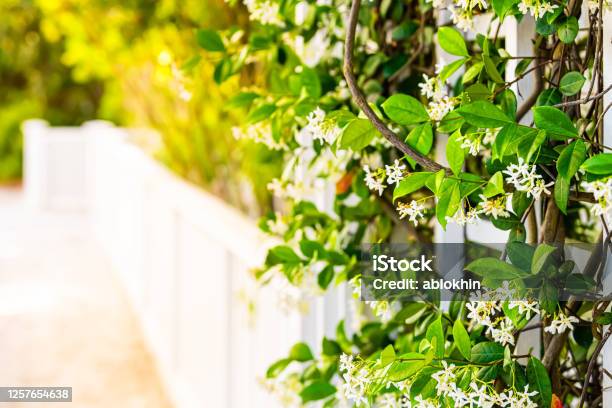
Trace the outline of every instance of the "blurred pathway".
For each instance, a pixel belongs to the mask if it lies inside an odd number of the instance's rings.
[[[123,408],[147,408],[170,407],[154,367],[152,358],[146,349],[135,317],[110,269],[109,264],[94,242],[85,219],[79,216],[62,214],[32,216],[23,209],[20,190],[15,189],[0,189],[0,386],[73,386],[73,403],[0,403],[0,408],[12,406],[18,407]]]

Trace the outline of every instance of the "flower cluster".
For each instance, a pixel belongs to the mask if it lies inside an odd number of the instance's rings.
[[[447,221],[454,223],[460,226],[464,226],[468,224],[476,224],[480,220],[478,216],[478,212],[475,208],[471,208],[466,212],[462,207],[451,217],[446,217]]]
[[[341,129],[337,125],[335,121],[326,119],[326,113],[320,108],[318,107],[307,116],[307,125],[303,127],[300,132],[300,136],[324,142],[331,145],[341,133]]]
[[[244,0],[243,2],[249,12],[249,18],[254,21],[257,21],[264,25],[273,25],[283,27],[284,24],[279,15],[279,3],[274,1],[268,0],[260,1],[262,0]]]
[[[408,204],[401,202],[397,205],[397,210],[400,216],[400,220],[407,216],[409,221],[414,223],[415,226],[418,225],[418,219],[425,217],[423,212],[425,208],[422,204],[420,204],[415,200],[413,200]]]
[[[555,319],[551,323],[551,324],[544,329],[547,332],[553,334],[557,333],[558,334],[564,333],[567,329],[568,330],[572,331],[574,327],[573,324],[578,323],[579,319],[574,316],[568,316],[560,312]]]
[[[507,392],[497,393],[493,388],[483,384],[479,386],[476,382],[471,382],[467,390],[459,387],[456,383],[457,375],[455,372],[458,369],[452,364],[448,365],[446,361],[442,361],[442,369],[436,373],[432,374],[432,378],[437,382],[437,395],[445,397],[454,401],[454,407],[458,408],[465,407],[472,407],[491,408],[495,406],[513,408],[517,407],[526,408],[537,408],[537,403],[530,398],[537,395],[537,391],[530,392],[527,385],[522,392],[516,392],[513,390],[508,390]],[[437,407],[438,405],[429,400],[424,401],[420,400],[416,406],[423,407]]]
[[[424,82],[419,85],[421,94],[431,100],[428,105],[427,111],[431,119],[435,121],[440,121],[451,111],[452,111],[456,103],[456,99],[449,97],[442,81],[437,77],[430,77],[425,74],[423,76]]]
[[[588,183],[584,182],[584,186],[587,191],[592,193],[596,202],[592,208],[594,216],[604,216],[608,222],[612,217],[612,178],[609,178],[604,181],[599,180]]]
[[[386,187],[385,180],[389,185],[393,184],[397,185],[404,177],[404,171],[407,167],[405,165],[401,164],[399,160],[395,160],[391,166],[385,165],[385,169],[379,168],[373,171],[371,170],[369,165],[364,165],[363,169],[365,173],[364,180],[369,189],[377,192],[380,197]]]
[[[352,401],[357,405],[363,404],[368,405],[367,392],[367,388],[371,381],[369,377],[369,370],[363,366],[355,362],[352,355],[342,354],[340,358],[339,369],[342,375],[344,382],[342,386],[343,394],[348,400]]]
[[[558,8],[558,4],[553,4],[549,2],[538,0],[522,0],[518,5],[519,11],[524,14],[529,14],[533,17],[538,19],[543,18],[545,14],[549,13],[553,13],[556,8]]]
[[[542,194],[550,195],[548,188],[554,184],[553,182],[546,184],[541,175],[536,172],[536,165],[530,165],[523,160],[524,159],[519,157],[518,164],[511,164],[502,172],[507,175],[506,182],[512,184],[516,190],[525,192],[536,200],[540,198]]]
[[[261,143],[273,150],[282,150],[286,149],[286,145],[281,141],[277,141],[273,139],[271,125],[269,121],[262,121],[254,124],[242,127],[238,127],[236,126],[232,128],[232,134],[237,140],[244,139],[249,139],[257,143]]]
[[[481,208],[480,212],[495,219],[499,217],[509,217],[510,215],[506,208],[506,197],[502,196],[495,198],[491,199],[487,199],[484,195],[479,195],[482,200],[479,204]]]

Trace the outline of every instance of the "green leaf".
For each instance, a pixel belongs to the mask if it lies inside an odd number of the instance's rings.
[[[331,356],[337,356],[341,354],[342,350],[338,342],[329,339],[325,337],[323,337],[322,344],[322,350],[324,355]]]
[[[208,51],[215,52],[225,52],[225,47],[222,40],[220,36],[217,32],[213,30],[203,29],[199,29],[196,33],[196,40],[199,46],[204,49]]]
[[[457,140],[457,137],[460,136],[460,132],[458,131],[449,137],[446,147],[446,157],[448,162],[451,169],[455,175],[459,175],[461,173],[462,169],[465,159],[465,151],[461,146],[461,142]]]
[[[485,69],[490,78],[495,82],[499,84],[506,82],[504,80],[497,69],[496,65],[493,61],[488,55],[484,54],[483,53],[483,58]]]
[[[292,361],[291,359],[286,358],[277,361],[271,365],[268,369],[266,373],[266,377],[269,378],[273,378],[279,375]]]
[[[462,117],[471,125],[482,128],[498,128],[508,124],[512,124],[513,122],[506,114],[493,104],[487,101],[475,101],[475,102],[462,106],[457,110]]]
[[[502,19],[505,17],[512,8],[516,2],[515,0],[493,0],[492,2],[494,11],[495,11],[496,16]]]
[[[536,398],[539,399],[544,407],[550,407],[552,399],[552,389],[551,382],[546,369],[542,363],[536,357],[530,357],[527,367],[527,376],[531,389],[538,392]]]
[[[464,38],[458,31],[453,28],[449,27],[441,27],[438,31],[438,41],[441,48],[447,52],[452,55],[460,56],[464,57],[468,57],[469,55]]]
[[[444,82],[455,72],[467,61],[468,61],[468,58],[464,58],[454,61],[449,64],[445,65],[440,72],[439,76],[440,80]]]
[[[388,377],[390,381],[402,381],[421,370],[427,363],[427,359],[423,354],[411,352],[401,355],[397,361],[392,365],[388,372]]]
[[[334,271],[333,266],[329,265],[326,267],[318,274],[317,279],[318,284],[322,289],[326,289],[329,285],[333,279],[334,275]]]
[[[556,166],[559,176],[568,180],[571,180],[579,169],[586,157],[587,147],[584,141],[580,139],[578,139],[565,147],[559,156]]]
[[[476,83],[471,85],[465,89],[465,93],[468,96],[470,101],[487,100],[491,97],[491,93],[487,87],[483,84],[479,83]]]
[[[527,153],[524,157],[526,162],[529,162],[535,153],[539,150],[541,146],[544,142],[546,138],[546,131],[540,130],[536,135],[536,136],[530,143],[526,137],[527,145],[529,149]]]
[[[500,129],[496,137],[492,147],[492,155],[494,159],[502,159],[506,154],[506,150],[510,145],[512,141],[516,138],[517,132],[517,125],[513,123],[506,125]]]
[[[489,257],[485,258],[482,258],[472,261],[465,269],[479,276],[499,280],[511,280],[528,276],[527,272],[496,258]]]
[[[561,103],[562,99],[562,96],[559,90],[555,88],[548,88],[539,95],[537,99],[536,106],[552,106]]]
[[[539,244],[535,250],[532,260],[531,269],[531,273],[535,275],[539,273],[548,260],[550,255],[554,253],[557,249],[556,247],[546,244]]]
[[[559,89],[563,95],[568,96],[574,95],[578,93],[581,89],[586,79],[583,75],[576,71],[572,71],[565,74],[562,78],[559,85]]]
[[[439,222],[444,229],[447,223],[446,216],[452,216],[459,208],[461,200],[459,183],[453,179],[445,179],[439,189],[438,200],[436,207],[436,215]]]
[[[268,254],[268,260],[267,262],[271,261],[275,263],[298,263],[303,260],[288,246],[284,245],[280,245],[275,247],[271,248]]]
[[[368,119],[357,118],[350,122],[343,132],[340,139],[340,148],[345,150],[349,148],[357,152],[369,145],[378,133],[372,124]]]
[[[507,247],[508,257],[514,266],[515,266],[522,270],[527,271],[531,269],[531,265],[533,257],[535,250],[532,246],[521,242],[510,242]]]
[[[570,181],[562,177],[558,177],[555,182],[553,194],[554,194],[554,199],[556,204],[559,209],[563,214],[567,214],[567,205],[569,198],[570,185]]]
[[[453,326],[453,336],[455,343],[457,347],[461,353],[467,360],[471,360],[471,344],[469,335],[466,330],[461,320],[456,320]]]
[[[546,130],[549,134],[558,136],[560,139],[577,137],[577,131],[569,117],[562,111],[556,108],[548,106],[539,106],[534,108],[533,107],[534,117],[534,121],[537,128],[542,130]]]
[[[467,69],[463,76],[462,80],[464,84],[465,84],[471,81],[479,75],[482,70],[484,66],[484,62],[477,62]]]
[[[429,121],[429,116],[423,104],[415,98],[411,96],[403,94],[395,94],[388,98],[382,105],[383,110],[392,121],[401,125],[410,125]]]
[[[300,397],[302,398],[302,402],[305,403],[310,401],[314,401],[323,399],[332,395],[336,393],[336,387],[335,387],[326,381],[318,380],[305,387],[300,393]]]
[[[606,176],[612,174],[612,153],[602,153],[592,157],[588,159],[582,164],[581,168],[587,172],[593,174]]]
[[[249,104],[260,96],[256,93],[252,92],[241,92],[229,99],[226,106],[232,108],[237,108],[245,106]]]
[[[407,144],[416,150],[420,153],[424,155],[429,153],[433,145],[433,134],[432,127],[430,123],[426,123],[421,125],[420,125],[411,130],[406,139]]]
[[[472,348],[471,353],[471,361],[477,364],[486,364],[494,362],[504,360],[504,347],[497,343],[493,342],[482,342],[477,344]]]
[[[441,319],[439,316],[428,328],[426,334],[426,338],[432,343],[432,339],[436,339],[435,344],[436,344],[435,355],[438,358],[444,358],[445,342],[445,337]]]
[[[501,171],[498,171],[492,176],[483,191],[483,193],[487,198],[492,197],[498,194],[501,194],[505,192],[504,187],[503,175]]]
[[[395,351],[393,345],[388,345],[381,353],[381,364],[384,368],[385,367],[390,364],[391,364],[395,361],[396,357]]]
[[[413,401],[417,395],[421,396],[424,399],[426,399],[434,396],[436,392],[437,382],[431,375],[437,371],[437,368],[428,367],[430,368],[425,368],[418,373],[413,382],[410,386],[410,396]]]
[[[258,107],[249,112],[247,119],[247,123],[251,124],[259,122],[269,118],[276,109],[276,105],[269,103],[271,104],[265,104]]]
[[[412,173],[407,176],[399,182],[399,183],[395,188],[393,194],[393,201],[400,197],[402,197],[415,191],[416,191],[424,186],[428,178],[434,173],[428,172],[420,172],[416,173]]]
[[[568,18],[558,26],[557,33],[559,38],[563,43],[568,44],[573,43],[577,35],[579,30],[579,26],[577,18],[573,16],[571,16]]]
[[[295,344],[291,349],[289,354],[289,358],[296,361],[303,362],[308,361],[313,359],[313,356],[309,347],[309,346],[304,343],[300,342]]]

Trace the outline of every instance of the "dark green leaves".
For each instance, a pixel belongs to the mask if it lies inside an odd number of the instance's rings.
[[[413,97],[405,94],[395,94],[387,99],[382,105],[383,110],[391,120],[401,125],[410,125],[425,122],[429,120],[429,116],[423,104]]]
[[[196,40],[199,46],[208,51],[215,52],[225,52],[225,47],[221,38],[217,32],[212,30],[204,29],[199,29],[196,33]]]
[[[513,122],[504,112],[490,102],[481,100],[482,101],[476,101],[468,105],[463,106],[456,111],[471,125],[482,128],[498,128]]]
[[[468,57],[469,55],[464,38],[458,31],[450,27],[441,27],[438,31],[438,41],[441,48],[450,54],[453,55],[465,57]]]
[[[545,244],[541,244],[536,248],[532,258],[531,271],[534,275],[539,273],[542,269],[548,260],[551,254],[553,254],[557,249],[556,247]]]
[[[461,320],[456,320],[453,326],[453,337],[456,345],[459,350],[464,357],[468,360],[472,359],[471,350],[471,345],[470,338]]]
[[[590,158],[583,163],[581,167],[589,173],[599,175],[608,175],[612,174],[612,153],[601,153]]]
[[[538,392],[537,397],[541,402],[542,406],[549,407],[551,406],[552,392],[551,382],[546,369],[542,363],[536,357],[530,357],[527,367],[527,376],[531,389]]]
[[[477,364],[485,364],[503,360],[504,358],[504,347],[497,343],[493,342],[482,342],[477,344],[472,348],[471,353],[471,361]]]
[[[534,108],[533,107],[535,125],[539,129],[545,130],[552,136],[554,136],[558,139],[572,138],[577,136],[577,131],[569,117],[565,113],[560,110],[550,106],[539,106]]]
[[[578,93],[581,89],[586,79],[583,75],[576,71],[572,71],[565,74],[562,78],[559,85],[559,89],[563,95],[568,96],[574,95]]]
[[[509,281],[526,277],[529,273],[496,258],[487,257],[478,259],[470,263],[465,269],[483,278],[483,285],[493,288],[498,286],[505,281]]]
[[[419,172],[410,174],[400,181],[400,182],[395,188],[393,194],[393,200],[411,193],[423,187],[428,179],[433,174],[429,172]]]
[[[347,149],[349,148],[355,151],[361,150],[370,144],[371,142],[378,133],[372,124],[368,119],[357,118],[352,121],[343,131],[340,141],[340,149]]]

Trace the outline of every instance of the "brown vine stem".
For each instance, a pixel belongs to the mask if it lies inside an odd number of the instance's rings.
[[[588,365],[587,372],[585,377],[581,394],[580,399],[579,408],[583,406],[586,396],[587,389],[594,369],[597,358],[603,347],[609,338],[612,334],[612,326],[607,331],[604,336],[598,344],[592,355]]]
[[[343,70],[346,81],[354,101],[374,126],[392,145],[426,169],[430,171],[438,171],[442,169],[448,170],[443,166],[427,157],[420,154],[405,143],[392,131],[384,123],[376,114],[369,105],[364,94],[359,87],[353,72],[353,52],[356,28],[357,27],[361,0],[354,0],[350,10],[346,37]]]
[[[601,92],[589,97],[578,100],[570,101],[554,105],[554,107],[563,107],[583,104],[600,98],[603,96],[612,89],[612,85],[610,85],[610,86]]]

